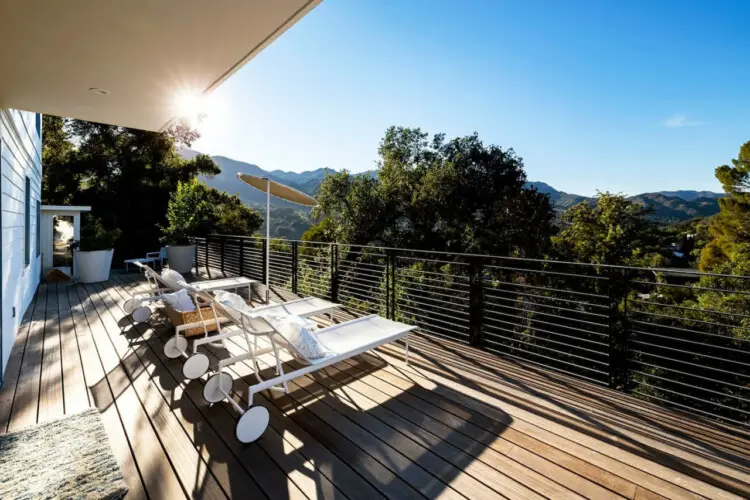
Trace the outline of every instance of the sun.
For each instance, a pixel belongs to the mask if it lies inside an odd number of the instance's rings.
[[[187,121],[192,125],[196,125],[200,123],[206,115],[206,98],[201,91],[187,89],[183,89],[176,92],[173,99],[173,112],[177,118]]]

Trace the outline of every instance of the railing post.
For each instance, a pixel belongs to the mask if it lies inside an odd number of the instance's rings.
[[[630,391],[630,378],[628,344],[629,329],[627,323],[627,299],[629,291],[629,282],[626,270],[609,268],[608,275],[609,321],[609,384],[610,388],[626,392]]]
[[[298,293],[298,242],[293,240],[292,245],[292,291],[296,296]]]
[[[245,240],[240,238],[239,243],[239,274],[240,276],[244,276],[244,254]]]
[[[220,236],[220,268],[223,276],[226,277],[225,266],[225,238],[224,236]]]
[[[338,274],[338,243],[334,243],[331,247],[331,284],[330,288],[331,292],[331,302],[337,302],[338,298],[339,277]]]
[[[211,279],[211,275],[209,263],[209,245],[208,236],[204,239],[205,251],[205,265],[207,274],[209,278],[210,279]]]
[[[391,312],[391,296],[390,292],[391,288],[391,280],[392,270],[391,272],[392,250],[386,250],[385,278],[385,317],[388,319],[393,319]]]
[[[391,281],[389,289],[390,289],[390,319],[396,320],[397,302],[396,284],[397,282],[397,253],[395,250],[391,250],[389,256],[390,254],[390,279]]]
[[[198,251],[198,247],[195,238],[190,238],[190,242],[194,247],[194,266],[196,270],[196,274],[199,274],[199,268]],[[162,268],[163,266],[163,261],[162,263]]]
[[[483,274],[482,263],[480,259],[476,257],[471,257],[469,263],[469,276],[470,280],[469,301],[470,344],[478,347],[482,345],[483,336],[482,331],[484,301],[483,290]]]

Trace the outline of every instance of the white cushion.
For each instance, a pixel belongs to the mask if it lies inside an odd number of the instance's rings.
[[[273,315],[269,314],[264,316],[267,321],[272,324],[279,333],[307,359],[312,360],[322,358],[333,353],[319,340],[314,331],[309,328],[309,321],[298,316],[290,315]]]
[[[248,307],[243,298],[237,294],[223,290],[219,290],[214,293],[216,299],[220,304],[227,305],[241,311],[248,310]]]
[[[181,288],[183,283],[186,283],[186,281],[182,275],[178,272],[174,270],[170,269],[165,269],[161,271],[161,276],[165,283],[171,288],[177,289]]]
[[[180,312],[189,312],[197,310],[193,302],[185,289],[181,289],[176,292],[172,293],[163,294],[162,298],[173,310]]]

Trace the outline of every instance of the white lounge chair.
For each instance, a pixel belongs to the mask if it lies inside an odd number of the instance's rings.
[[[147,304],[152,302],[163,301],[163,294],[174,292],[183,288],[184,280],[167,280],[144,262],[134,261],[133,264],[143,271],[150,286],[150,291],[136,292],[131,299],[125,302],[124,307],[125,312],[137,322],[144,322],[149,319],[151,311]],[[252,298],[252,285],[258,281],[243,277],[233,277],[213,280],[206,280],[199,283],[198,287],[204,291],[237,289],[247,287],[248,291],[248,298]]]
[[[191,284],[185,286],[196,304],[209,305],[212,309],[214,319],[204,319],[202,315],[199,322],[180,325],[175,328],[175,335],[165,343],[164,350],[165,355],[170,358],[184,357],[183,374],[187,379],[201,378],[209,369],[209,359],[207,355],[198,351],[199,347],[208,343],[223,342],[227,339],[239,336],[247,337],[246,333],[242,328],[242,317],[238,309],[215,307],[219,304],[209,293],[205,292]],[[248,307],[249,312],[253,314],[290,315],[306,318],[328,314],[341,305],[315,297],[307,297],[283,303],[268,305],[252,308]],[[188,354],[188,340],[180,333],[186,330],[203,327],[205,332],[204,337],[193,340],[192,347],[192,353]],[[208,336],[207,325],[214,323],[219,334]],[[221,324],[228,322],[235,324],[238,328],[221,330]],[[311,320],[307,326],[311,328],[317,328],[317,324]]]
[[[164,282],[158,273],[144,263],[140,262],[133,262],[133,264],[140,268],[144,273],[149,284],[149,290],[145,291],[138,291],[133,293],[131,298],[125,302],[123,308],[126,314],[130,315],[133,320],[138,323],[145,322],[150,318],[152,312],[148,304],[153,302],[162,301],[164,294],[173,292],[178,289],[171,286]]]
[[[281,390],[288,393],[287,382],[375,348],[400,339],[405,339],[405,359],[408,364],[408,334],[417,327],[383,318],[377,315],[366,316],[318,330],[314,333],[330,352],[321,358],[310,359],[303,354],[280,332],[267,320],[251,311],[241,311],[222,303],[215,303],[216,308],[231,316],[240,315],[242,329],[247,339],[248,352],[219,361],[217,373],[210,377],[204,386],[203,397],[212,404],[226,399],[241,416],[236,425],[236,437],[240,442],[249,443],[259,438],[268,426],[270,412],[263,406],[253,406],[253,395],[267,389]],[[228,365],[247,359],[252,360],[258,383],[248,386],[248,409],[243,409],[231,396],[234,379],[225,369]],[[257,356],[272,352],[275,357],[276,377],[264,380],[260,377]],[[285,373],[279,352],[280,347],[286,348],[296,358],[303,362],[304,367]],[[262,338],[271,345],[261,349],[257,349],[258,338]]]

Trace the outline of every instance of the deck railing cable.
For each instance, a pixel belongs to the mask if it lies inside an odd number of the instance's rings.
[[[271,239],[270,246],[269,280],[272,293],[284,298],[315,296],[338,302],[350,310],[378,314],[417,325],[423,333],[472,345],[493,353],[623,391],[648,401],[743,426],[750,426],[750,277],[704,273],[689,269],[655,269],[559,261],[318,242]],[[197,267],[205,269],[208,276],[243,275],[265,284],[264,252],[267,244],[264,238],[217,235],[195,239]]]

